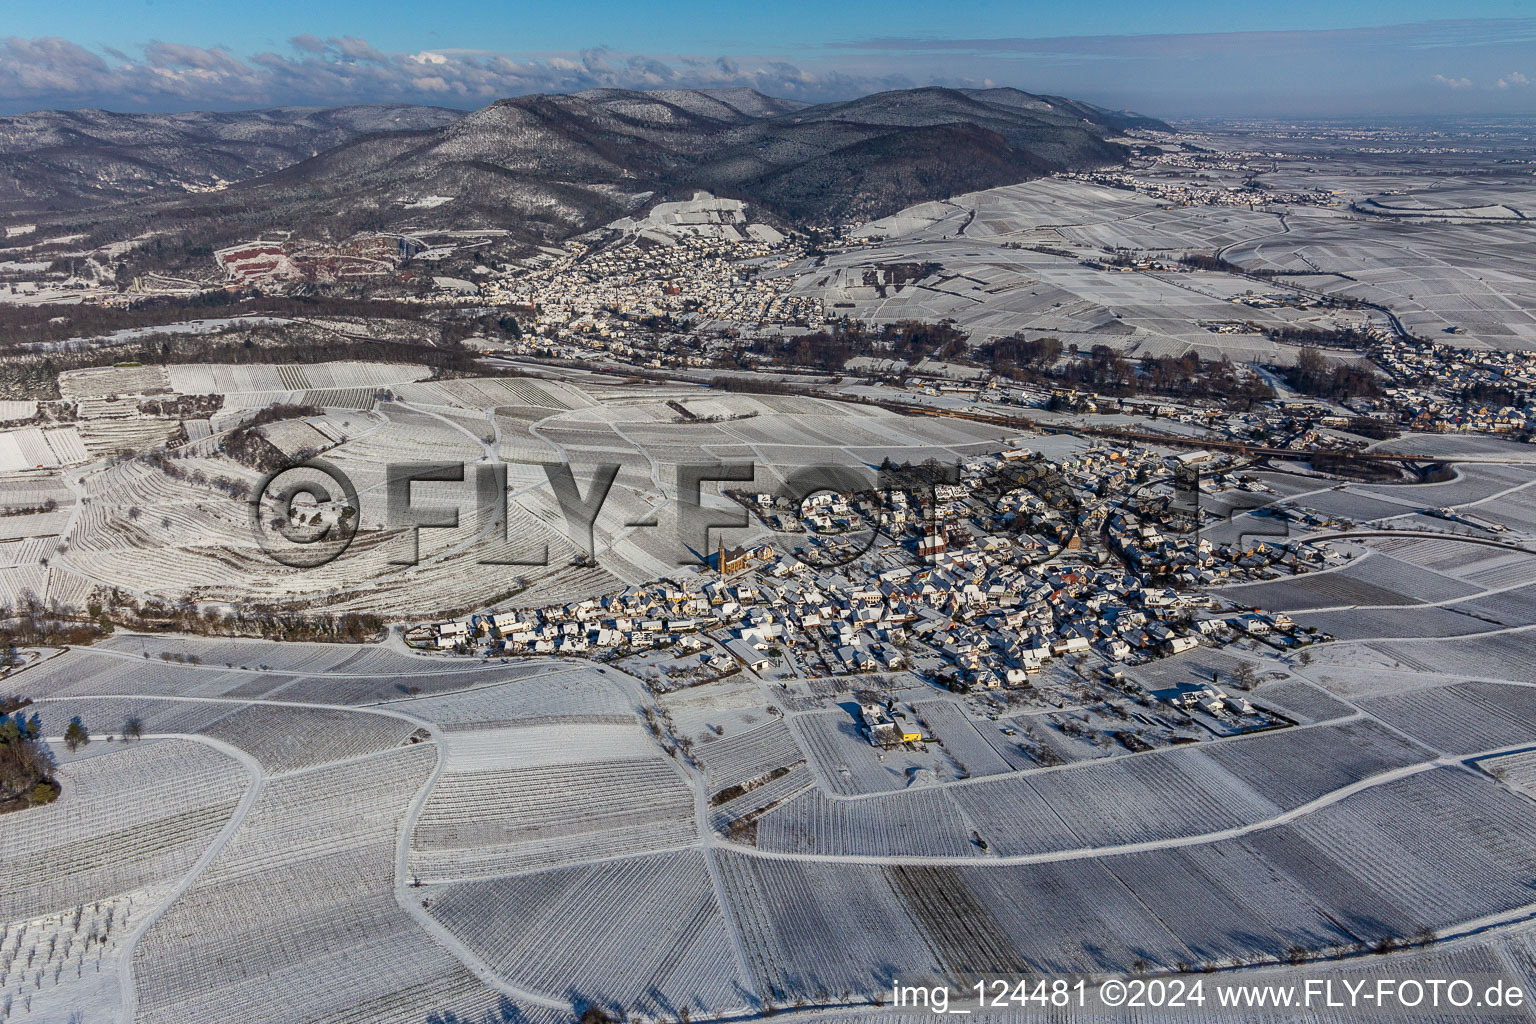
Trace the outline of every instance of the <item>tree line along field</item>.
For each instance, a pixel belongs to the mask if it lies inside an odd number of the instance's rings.
[[[124,1019],[173,1022],[259,1016],[284,1022],[479,1019],[571,1020],[586,1008],[707,1018],[807,1003],[824,1019],[855,1019],[899,977],[906,983],[962,982],[985,974],[1273,969],[1299,957],[1352,957],[1530,913],[1536,860],[1536,810],[1520,751],[1534,744],[1527,686],[1467,682],[1345,700],[1303,677],[1263,687],[1319,724],[1054,768],[1007,769],[908,788],[839,792],[803,726],[826,712],[792,712],[763,721],[726,713],[763,697],[738,681],[688,721],[730,723],[715,740],[669,755],[644,723],[656,700],[634,677],[569,659],[479,665],[358,647],[125,636],[47,659],[7,680],[31,693],[50,737],[78,715],[93,739],[63,758],[59,802],[6,819],[0,843],[9,883],[0,899],[0,988],[38,1013],[87,1004]],[[922,710],[952,738],[975,726],[935,697]],[[133,717],[143,738],[117,736]],[[419,679],[417,695],[390,681]]]

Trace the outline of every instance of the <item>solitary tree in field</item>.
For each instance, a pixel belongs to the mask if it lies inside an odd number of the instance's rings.
[[[1245,689],[1251,688],[1256,680],[1256,674],[1251,664],[1244,662],[1238,665],[1232,672],[1232,681],[1238,688]]]
[[[79,716],[75,716],[71,720],[64,734],[65,743],[70,751],[74,752],[87,745],[90,740],[89,733]]]
[[[136,715],[132,715],[125,719],[121,736],[125,740],[138,740],[143,736],[144,727],[142,719]]]

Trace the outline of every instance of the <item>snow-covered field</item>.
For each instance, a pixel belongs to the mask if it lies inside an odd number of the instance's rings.
[[[1281,965],[1295,952],[1334,957],[1426,933],[1496,951],[1527,940],[1517,924],[1458,940],[1477,925],[1536,913],[1536,814],[1528,752],[1536,740],[1529,686],[1425,680],[1391,689],[1364,686],[1380,653],[1364,643],[1324,646],[1328,656],[1254,695],[1313,724],[1054,767],[986,760],[985,724],[940,690],[918,703],[949,757],[987,765],[985,771],[896,773],[875,759],[853,765],[858,738],[838,735],[843,709],[764,712],[777,687],[735,677],[662,698],[684,734],[715,736],[686,757],[648,732],[642,711],[658,703],[633,676],[569,659],[485,665],[379,648],[125,636],[48,658],[7,680],[7,689],[31,694],[51,736],[78,714],[95,738],[64,761],[59,802],[0,821],[0,1000],[10,998],[10,1019],[187,1022],[233,1019],[293,1021],[569,1020],[588,1007],[701,1019],[808,1002],[823,1020],[855,1019],[892,981],[960,981],[980,974]],[[143,721],[143,740],[114,739],[130,716]],[[1366,697],[1330,681],[1354,672]]]
[[[734,460],[756,465],[755,489],[771,490],[800,467],[829,464],[867,469],[887,457],[951,459],[1001,444],[1007,431],[974,423],[908,418],[884,410],[806,398],[721,393],[703,388],[596,387],[525,378],[427,380],[422,366],[346,362],[329,364],[121,366],[67,372],[60,386],[81,408],[79,426],[0,430],[0,483],[26,484],[59,505],[51,520],[0,522],[0,539],[59,538],[0,567],[0,599],[83,602],[95,587],[114,587],[143,600],[324,601],[332,611],[438,612],[493,602],[524,582],[524,601],[567,602],[655,579],[697,559],[678,525],[679,467]],[[218,453],[219,436],[270,404],[319,406],[325,413],[267,424],[260,431],[282,453],[317,452],[358,493],[358,536],[334,562],[301,570],[279,563],[261,548],[247,499],[231,496],[221,480],[255,490],[263,475]],[[464,465],[464,483],[416,484],[413,503],[460,509],[460,528],[422,530],[416,564],[406,530],[388,524],[387,466],[423,463]],[[569,527],[545,468],[569,465],[580,488],[606,463],[621,467],[592,530],[599,567],[573,570],[571,564],[587,540]],[[504,532],[481,522],[476,474],[491,463],[505,463],[509,496]],[[209,417],[186,420],[140,415],[137,402],[168,402],[180,395],[223,395],[223,406]],[[183,430],[190,441],[164,466],[144,457],[145,451],[178,438]],[[723,532],[728,545],[765,535],[757,526]],[[697,420],[683,422],[667,401],[689,403]],[[661,512],[657,527],[635,527]]]
[[[1044,179],[923,203],[868,224],[860,232],[875,244],[797,268],[796,292],[821,296],[828,305],[849,304],[851,315],[880,322],[952,317],[973,333],[1004,335],[1023,328],[1090,345],[1104,343],[1139,355],[1176,355],[1192,349],[1209,358],[1286,363],[1296,350],[1253,333],[1215,335],[1198,324],[1232,319],[1232,301],[1247,285],[1218,273],[1124,273],[1087,267],[1079,261],[1122,249],[1169,256],[1216,250],[1247,268],[1303,274],[1309,287],[1331,295],[1390,307],[1408,330],[1426,337],[1457,327],[1462,344],[1507,350],[1536,347],[1536,322],[1530,314],[1536,283],[1525,255],[1529,240],[1518,216],[1506,212],[1479,224],[1456,220],[1469,210],[1498,211],[1531,195],[1529,183],[1502,183],[1453,216],[1441,209],[1434,230],[1383,231],[1376,219],[1352,216],[1345,205],[1291,207],[1278,219],[1273,210],[1235,206],[1170,206],[1157,197],[1080,180]],[[931,263],[941,266],[917,286],[872,288],[865,272],[894,264]],[[1333,313],[1271,308],[1244,311],[1241,320],[1265,326],[1335,318]],[[1329,178],[1330,186],[1354,192],[1361,185],[1346,176]],[[1380,198],[1396,207],[1402,196]],[[1425,196],[1439,196],[1440,182]]]
[[[38,659],[3,687],[32,697],[51,737],[79,715],[95,739],[63,763],[58,803],[0,819],[0,1020],[203,1021],[568,1021],[592,1005],[632,1016],[701,1019],[781,1010],[826,1020],[858,1019],[893,982],[958,981],[984,973],[1280,968],[1297,954],[1331,959],[1431,933],[1506,965],[1534,940],[1516,921],[1535,915],[1536,837],[1536,632],[1536,491],[1527,466],[1465,463],[1445,484],[1326,486],[1276,475],[1277,489],[1322,514],[1370,519],[1377,534],[1339,541],[1350,556],[1326,571],[1225,589],[1238,604],[1286,611],[1337,638],[1284,656],[1250,641],[1128,668],[1148,691],[1233,678],[1239,664],[1264,663],[1252,700],[1287,717],[1259,734],[1179,735],[1141,753],[1073,739],[1066,726],[1092,709],[1013,694],[991,710],[909,676],[892,685],[930,740],[914,749],[876,750],[858,728],[853,680],[761,680],[747,671],[657,697],[644,686],[645,658],[602,666],[576,658],[489,661],[415,654],[398,645],[328,645],[124,635]],[[96,417],[71,434],[25,427],[0,435],[0,462],[22,460],[1,481],[0,600],[86,598],[98,583],[144,596],[242,601],[254,594],[320,598],[331,611],[466,608],[525,584],[520,605],[598,595],[676,571],[674,532],[632,525],[673,501],[682,464],[751,458],[764,491],[800,466],[995,450],[1002,429],[800,398],[666,388],[587,388],[530,378],[424,381],[413,368],[336,366],[119,368],[70,378],[69,388]],[[340,560],[309,571],[276,566],[258,550],[246,505],[199,480],[257,477],[215,453],[214,435],[239,421],[228,409],[321,395],[325,412],[263,428],[285,452],[319,448],[359,492],[360,538]],[[123,401],[185,388],[222,387],[237,402],[204,421],[170,473],[144,459],[89,462]],[[401,532],[384,527],[385,465],[397,461],[466,463],[471,480],[417,485],[417,501],[462,507],[462,532],[424,530],[419,565],[396,565]],[[621,467],[594,533],[600,566],[569,565],[576,548],[541,463],[571,463],[580,486],[602,461]],[[509,457],[509,541],[484,546],[474,505],[474,466]],[[549,570],[481,564],[509,546],[549,548]],[[1453,527],[1421,513],[1450,505],[1488,524]],[[142,721],[144,740],[120,738],[130,717]]]

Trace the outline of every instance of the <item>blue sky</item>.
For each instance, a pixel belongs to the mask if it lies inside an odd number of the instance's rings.
[[[813,101],[908,85],[1008,85],[1171,117],[1265,115],[1532,114],[1536,106],[1536,0],[1350,2],[1301,0],[1284,3],[1093,0],[1087,3],[912,0],[786,0],[749,6],[700,2],[465,2],[438,4],[353,0],[249,0],[243,4],[180,0],[76,0],[68,4],[9,0],[0,33],[0,111],[97,105],[117,109],[226,109],[280,104],[403,101],[474,108],[502,95],[594,87],[747,86]]]

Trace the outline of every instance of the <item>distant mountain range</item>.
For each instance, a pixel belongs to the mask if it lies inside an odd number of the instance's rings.
[[[750,202],[763,215],[794,225],[855,221],[885,215],[915,203],[1069,170],[1121,164],[1130,152],[1112,138],[1131,128],[1169,129],[1154,119],[1011,89],[967,90],[924,88],[875,94],[847,102],[807,105],[746,90],[598,91],[508,98],[467,114],[422,107],[356,107],[243,114],[114,115],[93,111],[0,118],[0,199],[14,211],[40,201],[65,214],[50,220],[87,231],[94,239],[176,233],[200,248],[274,227],[344,236],[354,231],[421,228],[503,228],[528,241],[556,241],[635,212],[652,201],[701,189]],[[215,177],[238,183],[214,192],[187,192]]]
[[[217,181],[241,181],[283,168],[367,134],[439,127],[462,117],[462,111],[432,107],[392,105],[325,108],[284,108],[238,113],[124,114],[100,110],[48,111],[0,117],[0,212],[61,211],[190,187],[205,187]]]

